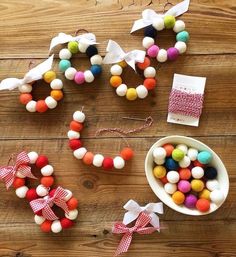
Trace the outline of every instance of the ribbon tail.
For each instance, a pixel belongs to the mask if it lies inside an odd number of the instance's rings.
[[[58,36],[54,37],[51,41],[49,50],[49,54],[53,48],[60,44],[63,44],[73,40],[73,37],[70,35],[64,34],[66,33],[59,33]]]
[[[123,219],[123,223],[126,225],[137,219],[137,216],[138,218],[140,212],[135,212],[130,211],[126,212]]]
[[[118,256],[123,253],[127,252],[131,243],[132,239],[132,234],[130,233],[126,233],[122,238],[118,246],[114,256]]]
[[[160,227],[159,218],[156,214],[152,213],[151,215],[150,213],[151,219],[150,223],[155,229],[156,227],[159,233],[160,231]]]
[[[176,17],[179,16],[188,11],[190,3],[190,0],[185,0],[177,4],[168,10],[165,14],[166,15],[172,15]]]
[[[55,220],[59,219],[55,214],[49,205],[46,205],[42,210],[42,216],[47,219],[50,220]]]
[[[13,78],[9,78],[2,80],[0,84],[0,90],[12,90],[18,87],[22,84],[22,80],[21,79]]]
[[[144,20],[142,19],[138,19],[140,20],[136,20],[133,25],[130,33],[134,33],[133,32],[143,28],[152,24],[152,21],[148,22],[144,22]]]

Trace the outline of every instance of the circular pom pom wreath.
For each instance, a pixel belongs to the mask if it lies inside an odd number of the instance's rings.
[[[67,229],[73,226],[78,215],[78,201],[77,199],[73,197],[73,195],[71,191],[66,189],[62,189],[67,193],[66,196],[61,196],[59,201],[64,203],[68,211],[67,213],[66,211],[61,208],[64,211],[64,216],[60,217],[55,217],[49,220],[50,219],[45,218],[45,216],[44,212],[40,211],[36,213],[35,214],[34,220],[36,224],[40,225],[41,230],[46,233],[52,232],[54,233],[58,233],[62,231],[63,229]],[[52,189],[49,193],[49,195],[43,198],[38,198],[33,200],[37,201],[43,199],[49,202],[48,205],[54,213],[54,209],[56,209],[60,208],[56,203],[56,202],[49,200],[53,198],[55,193],[57,189]]]
[[[67,48],[62,49],[59,54],[60,61],[59,63],[59,67],[60,71],[64,72],[65,77],[69,80],[73,80],[76,84],[80,85],[84,83],[92,83],[97,76],[102,72],[102,58],[98,53],[97,47],[93,45],[88,45],[74,41],[75,42],[70,42],[68,43]],[[72,66],[70,59],[71,59],[73,55],[79,53],[85,53],[90,60],[91,65],[90,69],[83,71],[78,70],[73,67]]]
[[[106,170],[116,169],[120,169],[124,168],[125,164],[125,161],[127,161],[133,158],[134,153],[132,149],[130,147],[126,147],[122,149],[120,153],[116,157],[112,158],[110,157],[106,157],[101,154],[94,154],[86,149],[83,145],[83,144],[80,139],[80,133],[82,130],[84,126],[83,124],[85,120],[85,114],[81,111],[76,111],[73,115],[73,121],[71,121],[70,125],[70,129],[67,134],[69,141],[69,146],[73,152],[74,157],[77,159],[82,160],[84,164],[88,165],[92,165],[96,167],[101,167]]]
[[[176,21],[174,16],[168,15],[166,15],[166,16],[155,19],[152,25],[146,27],[144,31],[144,36],[143,41],[142,43],[147,52],[147,55],[151,58],[156,58],[157,60],[158,61],[162,63],[168,61],[166,60],[170,60],[172,61],[177,59],[179,55],[185,53],[187,49],[187,45],[186,44],[189,39],[189,34],[185,29],[185,24],[182,20],[178,20]],[[161,31],[165,29],[173,29],[173,30],[176,34],[176,43],[174,46],[167,49],[162,49],[157,45],[155,43],[155,39],[158,33],[158,31]]]
[[[48,95],[45,99],[41,99],[37,101],[33,100],[32,92],[33,88],[35,82],[34,82],[30,84],[25,84],[19,87],[20,95],[19,99],[22,104],[26,106],[26,110],[30,112],[37,112],[41,113],[45,112],[49,109],[53,109],[57,107],[57,102],[61,100],[63,98],[63,94],[62,90],[63,86],[63,82],[59,79],[56,78],[56,73],[53,71],[47,71],[43,76],[43,80],[48,84],[50,84],[51,92],[49,97]]]
[[[119,96],[123,97],[125,96],[127,100],[132,101],[133,101],[137,99],[143,99],[147,97],[148,95],[148,91],[152,90],[156,87],[157,81],[155,78],[156,74],[156,70],[155,68],[150,66],[150,59],[146,56],[145,59],[143,63],[137,63],[137,69],[143,74],[144,78],[143,84],[136,87],[127,88],[129,87],[127,85],[123,83],[121,75],[122,75],[123,69],[128,66],[125,62],[125,61],[112,65],[110,71],[111,72],[110,85],[115,88],[116,88],[116,94]]]

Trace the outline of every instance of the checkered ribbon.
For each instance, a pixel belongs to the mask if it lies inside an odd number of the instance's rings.
[[[136,232],[139,234],[150,234],[157,230],[159,228],[153,227],[145,227],[150,223],[151,219],[151,216],[143,212],[139,215],[139,216],[135,223],[134,227],[128,227],[121,222],[116,222],[112,230],[112,233],[119,234],[124,234],[115,253],[115,256],[117,256],[125,252],[127,252],[132,240],[133,233]]]
[[[26,152],[24,151],[23,151],[17,155],[16,158],[14,165],[10,166],[6,166],[0,167],[0,179],[3,180],[6,185],[6,188],[9,189],[9,188],[13,183],[17,174],[18,173],[25,177],[28,177],[33,179],[37,179],[31,172],[31,167],[29,166],[30,162],[30,160]]]
[[[34,200],[30,202],[30,205],[34,213],[36,213],[41,210],[42,210],[42,215],[45,219],[50,220],[55,220],[59,218],[55,215],[55,214],[51,208],[54,204],[63,209],[67,215],[69,212],[69,210],[65,200],[66,195],[67,197],[68,192],[61,187],[58,187],[52,197],[47,197]]]

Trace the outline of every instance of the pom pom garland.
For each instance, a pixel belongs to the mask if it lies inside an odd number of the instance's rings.
[[[30,112],[37,112],[41,113],[45,112],[49,109],[53,109],[57,107],[57,102],[61,100],[63,97],[62,89],[63,87],[63,82],[59,79],[56,78],[56,73],[53,71],[47,71],[43,76],[44,81],[48,84],[50,84],[51,91],[50,96],[47,97],[43,100],[41,99],[37,101],[34,101],[31,93],[33,89],[34,83],[28,84],[26,84],[20,87],[19,88],[20,93],[21,93],[19,98],[20,102],[21,103],[26,106],[26,110]]]

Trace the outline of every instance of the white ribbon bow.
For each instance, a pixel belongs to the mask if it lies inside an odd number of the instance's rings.
[[[144,212],[150,215],[151,219],[150,224],[154,227],[160,227],[159,220],[159,218],[155,213],[163,214],[163,205],[161,202],[157,203],[150,203],[145,206],[139,206],[139,204],[135,201],[131,199],[122,207],[128,211],[129,212],[126,212],[123,219],[123,223],[126,225],[137,219],[137,218],[141,212]],[[158,231],[160,230],[159,228]]]
[[[190,0],[185,0],[172,7],[166,12],[163,14],[159,14],[155,12],[155,11],[151,9],[147,9],[142,12],[142,19],[137,20],[135,21],[131,30],[131,33],[147,26],[152,25],[156,18],[157,19],[162,18],[167,15],[171,15],[175,17],[179,16],[184,13],[188,11],[190,2]]]
[[[84,44],[91,45],[97,44],[96,40],[96,36],[92,33],[87,33],[76,36],[73,37],[73,36],[63,33],[59,33],[57,37],[52,38],[50,45],[50,47],[49,51],[51,51],[55,46],[73,41],[79,42]]]
[[[145,58],[145,51],[139,50],[133,50],[129,52],[124,52],[123,50],[118,43],[112,40],[109,40],[108,44],[106,49],[107,53],[103,60],[103,63],[108,64],[117,63],[121,61],[125,60],[127,64],[133,68],[135,71],[135,63],[138,62],[143,63]]]
[[[8,78],[1,81],[0,86],[0,90],[12,90],[25,84],[30,83],[37,80],[42,79],[44,73],[45,73],[51,69],[53,61],[54,55],[52,55],[46,60],[30,70],[26,73],[23,79],[13,78]]]

